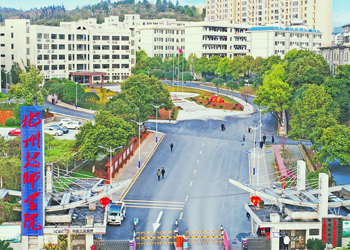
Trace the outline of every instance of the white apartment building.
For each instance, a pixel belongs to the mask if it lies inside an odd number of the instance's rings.
[[[124,27],[117,16],[112,16],[105,19],[104,24],[97,24],[96,19],[80,20],[76,22],[61,22],[59,27],[36,25],[30,25],[30,21],[25,19],[9,19],[5,20],[5,25],[0,27],[0,45],[1,65],[6,71],[10,70],[13,62],[28,62],[38,67],[44,75],[46,80],[54,77],[61,78],[69,78],[82,81],[84,76],[92,76],[90,82],[114,81],[116,82],[125,80],[131,73],[132,66],[134,68],[136,55],[135,46],[135,33],[132,29]]]
[[[253,27],[248,30],[251,36],[250,41],[251,55],[254,57],[259,57],[266,58],[272,55],[278,55],[284,58],[284,55],[289,51],[295,49],[301,49],[303,48],[311,50],[319,54],[319,47],[321,47],[322,41],[322,33],[318,30],[312,30],[312,29],[288,27],[284,28],[279,26],[263,26],[261,27]]]
[[[332,21],[332,0],[206,0],[206,12],[211,21],[220,20],[232,20],[236,23],[262,26],[274,24],[282,24],[286,26],[299,25],[307,25],[309,29],[318,29],[324,34],[323,41],[324,45],[331,45]]]
[[[339,33],[338,34],[332,35],[332,45],[344,44],[343,43],[344,38],[343,34]]]
[[[251,26],[242,24],[235,24],[231,21],[221,21],[211,22],[208,20],[201,22],[194,22],[186,23],[185,28],[185,43],[186,54],[187,59],[190,53],[195,53],[199,57],[204,55],[209,58],[213,55],[218,55],[222,57],[227,57],[231,59],[235,56],[242,56],[250,54],[250,36],[247,32]]]

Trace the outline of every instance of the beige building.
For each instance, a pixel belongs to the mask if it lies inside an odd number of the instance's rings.
[[[299,25],[307,25],[309,29],[319,29],[324,34],[323,41],[324,45],[331,45],[332,21],[332,0],[250,0],[207,0],[206,5],[206,10],[207,16],[211,21],[220,20],[232,20],[236,23],[262,26],[274,24],[282,24],[286,26]]]
[[[307,27],[292,27],[272,26],[267,27],[257,26],[249,29],[248,32],[251,36],[250,41],[251,55],[254,57],[259,57],[266,58],[272,55],[278,55],[284,58],[285,54],[289,51],[295,49],[308,49],[317,53],[319,53],[319,48],[322,42],[322,35],[319,30],[307,29]]]
[[[121,81],[126,79],[131,73],[132,66],[134,68],[136,55],[135,46],[135,32],[131,29],[124,27],[118,17],[112,16],[105,19],[104,24],[97,24],[96,19],[81,20],[76,22],[61,22],[59,27],[36,25],[30,25],[30,21],[25,19],[9,19],[5,20],[5,25],[0,27],[0,45],[1,65],[6,71],[10,70],[13,62],[24,63],[28,62],[37,66],[45,76],[45,80],[55,77],[60,78],[74,78],[75,72],[105,73],[104,81]],[[103,76],[93,76],[93,82],[101,82]]]

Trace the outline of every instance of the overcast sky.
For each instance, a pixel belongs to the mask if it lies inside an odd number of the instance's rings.
[[[78,6],[82,6],[97,3],[100,1],[98,0],[63,0],[59,1],[55,0],[13,0],[9,1],[1,0],[0,7],[11,7],[19,9],[21,8],[25,10],[36,7],[38,8],[50,5],[64,5],[67,10],[73,9]],[[333,0],[333,26],[340,26],[345,24],[350,23],[350,0]],[[180,4],[184,5],[186,4],[191,5],[195,5],[204,4],[206,0],[179,0]],[[173,0],[174,4],[177,0]],[[115,0],[111,0],[112,3]]]

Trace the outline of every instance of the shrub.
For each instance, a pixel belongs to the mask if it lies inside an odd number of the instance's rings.
[[[209,101],[209,97],[206,97],[206,100]]]
[[[210,100],[209,102],[208,100],[208,104],[211,104]]]
[[[234,110],[237,108],[234,106],[231,108]]]
[[[202,95],[202,99],[205,99],[204,95],[203,97]]]
[[[223,105],[220,105],[220,108],[223,108]]]
[[[15,120],[14,125],[16,126],[20,126],[21,124],[21,123],[20,119],[16,119],[18,120]]]
[[[204,102],[200,101],[199,104],[202,104]]]
[[[213,104],[214,108],[216,105],[217,104]]]
[[[5,122],[5,126],[14,126],[15,124],[15,119],[11,118],[7,119]]]

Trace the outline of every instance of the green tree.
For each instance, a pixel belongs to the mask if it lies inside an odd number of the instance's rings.
[[[250,76],[254,68],[254,57],[253,57],[249,55],[245,55],[243,58],[243,62],[242,73],[244,73],[246,75]]]
[[[315,155],[315,160],[319,162],[324,162],[327,164],[330,162],[338,160],[341,165],[350,165],[350,147],[349,143],[350,139],[350,130],[347,126],[341,125],[336,124],[334,125],[323,129],[322,137],[316,139],[318,145],[322,145],[317,151]]]
[[[237,56],[233,58],[233,60],[228,63],[226,71],[227,71],[227,75],[232,77],[238,80],[240,72],[241,73],[243,73],[243,59],[241,57]]]
[[[305,247],[309,250],[317,250],[324,249],[326,248],[326,244],[324,243],[322,239],[310,238],[309,240],[308,238],[306,245],[305,243]]]
[[[271,55],[273,56],[270,56],[264,60],[262,68],[262,75],[264,75],[266,71],[268,71],[272,69],[273,65],[279,64],[283,63],[283,61],[280,56],[275,55]]]
[[[100,93],[101,97],[100,101],[101,99],[101,101],[103,105],[106,98],[107,94],[109,91],[110,90],[106,90],[108,89],[102,87],[101,89],[100,87]]]
[[[146,58],[140,58],[138,62],[136,63],[134,68],[133,71],[134,72],[141,71],[139,70],[149,71],[150,69],[149,65],[148,67],[148,62]]]
[[[160,69],[162,64],[162,58],[159,56],[155,56],[157,57],[151,57],[147,58],[147,66],[149,69],[150,70],[156,69]]]
[[[19,155],[16,155],[16,157],[10,157],[8,154],[7,157],[1,157],[0,160],[0,177],[2,181],[3,185],[2,189],[3,188],[11,190],[21,190],[21,160]]]
[[[216,55],[212,55],[208,61],[207,68],[206,66],[207,70],[205,70],[209,73],[214,74],[218,67],[219,63],[221,59],[220,56]]]
[[[189,53],[188,62],[189,66],[189,70],[192,72],[194,68],[194,66],[196,63],[198,59],[197,55],[195,53],[191,53],[190,55]]]
[[[233,91],[236,90],[240,89],[239,88],[238,84],[237,83],[233,81],[229,81],[226,86],[231,90],[231,95],[233,95]]]
[[[20,75],[20,81],[17,85],[12,85],[9,92],[9,98],[24,98],[24,104],[28,106],[34,106],[43,105],[44,101],[43,95],[47,96],[47,92],[40,86],[44,80],[44,76],[40,74],[40,72],[36,67],[31,67],[28,73],[23,71]]]
[[[151,71],[150,74],[152,76],[156,77],[158,79],[164,78],[164,76],[165,72],[163,70],[159,69],[155,69]]]
[[[13,65],[11,67],[11,74],[10,72],[11,78],[11,82],[12,84],[16,84],[20,82],[20,75],[23,71],[18,62],[13,62]],[[10,79],[7,80],[10,81]],[[3,79],[5,79],[4,77]]]
[[[186,81],[193,81],[194,77],[190,72],[184,72],[183,75],[183,80]]]
[[[319,86],[312,84],[304,86],[304,90],[301,94],[301,97],[297,97],[294,102],[291,110],[292,118],[290,122],[292,129],[290,133],[290,137],[296,139],[300,138],[304,138],[312,140],[315,142],[322,136],[323,129],[337,124],[337,118],[339,114],[339,110],[336,104],[331,97],[322,86]]]
[[[263,77],[260,73],[256,73],[254,77],[253,84],[254,87],[258,87],[262,85],[263,83]]]
[[[92,107],[96,102],[100,100],[100,98],[96,93],[92,92],[85,92],[85,94],[81,97],[81,101],[82,100],[88,103],[90,107],[91,110],[92,108]]]
[[[223,77],[225,76],[226,78],[227,74],[227,66],[228,64],[231,60],[229,58],[225,57],[221,59],[219,63],[216,72],[215,70],[215,74],[219,74],[219,76]]]
[[[212,81],[217,89],[218,91],[219,89],[219,87],[223,85],[224,81],[222,78],[214,78]]]
[[[51,94],[56,94],[59,100],[61,100],[63,96],[64,92],[64,87],[63,83],[57,82],[56,82],[52,84],[48,90],[48,93]]]
[[[48,163],[53,163],[55,167],[61,168],[65,168],[72,159],[73,155],[76,151],[74,147],[76,141],[72,140],[68,140],[64,139],[62,140],[54,138],[52,135],[46,134],[45,135],[45,162]]]
[[[104,108],[104,110],[111,112],[111,114],[128,122],[132,119],[134,120],[138,118],[135,115],[139,113],[138,108],[135,104],[131,102],[124,98],[120,98],[116,96],[113,96],[106,104]]]
[[[69,102],[74,102],[76,99],[76,95],[78,100],[82,99],[81,98],[85,93],[85,91],[81,85],[70,81],[65,84],[64,85],[63,93],[64,97],[65,100]]]
[[[258,74],[262,72],[263,65],[264,63],[264,59],[261,57],[256,57],[254,60],[252,70],[255,74]]]
[[[140,51],[136,51],[136,64],[141,58],[145,59],[149,58],[148,57],[147,53],[143,50],[138,50]]]
[[[136,131],[132,124],[127,122],[122,119],[116,117],[107,111],[101,111],[96,114],[95,119],[95,126],[90,122],[84,124],[81,128],[81,132],[76,135],[76,144],[79,148],[79,152],[83,155],[82,156],[88,159],[95,159],[99,153],[106,153],[105,150],[100,148],[99,145],[101,145],[107,148],[115,148],[119,146],[128,146],[129,142]]]
[[[204,55],[197,60],[196,61],[193,67],[194,71],[195,69],[196,74],[201,74],[205,72],[207,72],[208,58]]]
[[[278,64],[273,66],[271,71],[264,77],[263,85],[259,87],[258,91],[256,93],[256,98],[252,101],[260,107],[265,108],[263,113],[270,112],[277,120],[280,126],[282,125],[283,114],[283,110],[286,110],[290,108],[292,95],[291,93],[292,89],[285,81],[285,71],[282,65]]]

